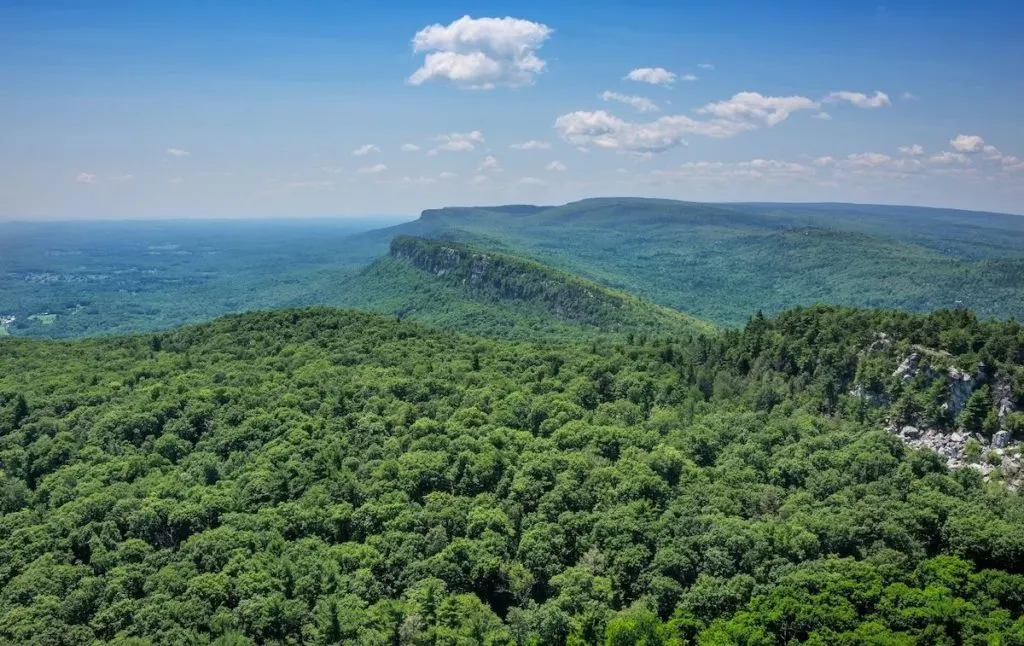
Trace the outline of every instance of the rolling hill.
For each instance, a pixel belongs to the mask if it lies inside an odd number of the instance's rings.
[[[521,254],[720,325],[731,326],[744,322],[757,308],[769,313],[815,302],[926,311],[962,304],[985,316],[1024,318],[1024,216],[894,206],[754,204],[718,205],[659,200],[601,198],[550,207],[451,208],[424,211],[419,220],[354,236],[358,248],[383,254],[391,237],[402,234],[459,240]]]
[[[442,328],[521,339],[577,340],[597,335],[609,335],[621,339],[645,336],[678,338],[712,331],[712,326],[686,315],[541,264],[516,256],[448,241],[397,235],[390,243],[389,254],[318,297],[337,306],[390,313]]]

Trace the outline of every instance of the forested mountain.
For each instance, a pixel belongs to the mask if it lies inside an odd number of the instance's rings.
[[[398,236],[391,241],[389,254],[345,281],[332,286],[319,299],[346,307],[390,313],[438,327],[506,338],[561,340],[575,340],[596,335],[609,336],[619,339],[664,336],[683,337],[700,332],[711,332],[711,326],[673,310],[652,304],[530,260],[450,241]]]
[[[407,267],[390,266],[387,260],[392,238],[403,235],[455,241],[532,260],[723,327],[738,327],[758,308],[768,314],[816,303],[929,311],[962,305],[985,317],[1024,318],[1024,216],[906,207],[842,204],[703,204],[661,200],[606,198],[553,206],[520,205],[431,209],[412,221],[380,229],[381,221],[213,222],[0,224],[0,335],[70,337],[157,330],[251,309],[316,305],[383,308],[385,294],[412,293],[401,285],[424,282]],[[435,307],[427,322],[466,323],[465,315],[443,314]],[[428,309],[422,300],[405,305],[392,297],[387,310],[416,309],[424,318]],[[365,288],[372,273],[391,287],[378,296]],[[558,323],[545,316],[523,329],[541,330]],[[491,332],[486,311],[478,325],[463,329]]]
[[[586,200],[555,207],[451,208],[425,211],[417,221],[354,236],[354,246],[384,253],[392,236],[401,234],[455,239],[525,255],[719,325],[739,325],[757,308],[771,314],[798,305],[825,303],[925,311],[953,307],[958,301],[983,316],[1024,318],[1024,216],[892,206],[755,204],[717,205],[660,200],[607,198]]]
[[[0,640],[8,643],[429,644],[1013,644],[1024,643],[1024,502],[1004,485],[1003,467],[949,470],[944,456],[913,448],[883,425],[918,424],[990,438],[1020,432],[1024,330],[1014,322],[981,321],[965,310],[922,315],[819,306],[751,320],[740,330],[710,336],[535,344],[432,330],[395,317],[320,309],[249,313],[159,334],[66,342],[10,339],[0,345]],[[973,376],[968,402],[955,418],[941,407],[953,400],[954,369]],[[406,240],[398,243],[430,256],[446,246]],[[985,449],[1010,463],[1012,444]]]

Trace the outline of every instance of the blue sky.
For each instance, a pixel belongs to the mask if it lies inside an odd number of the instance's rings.
[[[861,201],[1024,212],[1024,130],[1020,118],[1024,87],[1024,9],[1019,2],[739,2],[455,2],[98,1],[0,0],[0,217],[26,219],[352,215],[410,213],[442,205],[511,202],[555,203],[595,195],[643,195],[698,200]]]

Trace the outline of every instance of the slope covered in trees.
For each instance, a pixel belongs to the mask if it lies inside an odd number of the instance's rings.
[[[604,644],[888,644],[1024,643],[1024,502],[970,468],[950,472],[937,454],[910,449],[880,426],[892,407],[862,408],[848,391],[854,384],[923,395],[930,385],[890,374],[908,351],[922,346],[965,368],[982,361],[1020,392],[1024,333],[1015,323],[981,322],[965,311],[926,316],[818,307],[750,321],[743,330],[683,342],[664,337],[631,343],[531,344],[434,331],[387,316],[319,309],[244,314],[156,335],[67,342],[6,339],[0,352],[0,642],[54,644],[113,643]],[[873,352],[882,333],[889,344]]]
[[[953,307],[958,301],[983,316],[1024,318],[1024,216],[891,206],[755,204],[717,205],[658,200],[606,198],[532,209],[499,207],[454,208],[425,211],[417,221],[352,237],[355,246],[384,253],[392,236],[401,234],[453,238],[525,255],[719,325],[738,326],[757,308],[772,314],[795,306],[819,303],[926,311]]]
[[[819,303],[925,311],[953,307],[958,301],[984,317],[1024,318],[1024,217],[937,209],[843,204],[702,204],[671,201],[609,198],[552,206],[523,205],[432,209],[413,221],[386,228],[367,220],[28,223],[0,223],[0,335],[63,338],[157,330],[256,308],[320,305],[362,308],[372,294],[353,275],[388,255],[391,238],[406,235],[452,240],[531,259],[723,327],[741,325],[759,307],[769,315],[796,306]],[[396,296],[405,280],[424,281],[385,262],[372,269]],[[539,329],[551,323],[540,321],[527,327]],[[490,325],[483,322],[471,329],[486,331]],[[461,318],[453,313],[443,324]]]
[[[444,240],[397,236],[391,242],[389,254],[345,281],[338,282],[323,299],[346,307],[389,313],[437,327],[507,338],[569,340],[600,335],[619,339],[664,336],[683,337],[712,330],[712,326],[677,312],[523,258]]]

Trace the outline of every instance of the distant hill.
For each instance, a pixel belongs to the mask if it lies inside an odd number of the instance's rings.
[[[388,255],[337,286],[333,293],[322,297],[335,305],[395,314],[442,328],[486,334],[506,338],[541,339],[578,339],[598,334],[622,337],[661,336],[679,337],[712,330],[710,324],[525,258],[449,241],[397,235],[391,242]]]
[[[911,207],[843,204],[707,204],[635,198],[599,198],[550,207],[482,207],[427,210],[418,220],[353,236],[351,244],[367,253],[383,254],[394,235],[410,235],[462,241],[525,256],[721,325],[739,325],[758,309],[770,314],[795,306],[823,303],[927,311],[963,305],[986,317],[1024,317],[1024,216]]]
[[[556,206],[514,205],[430,209],[413,221],[376,229],[366,222],[310,220],[301,221],[20,223],[0,224],[0,336],[74,337],[156,330],[245,310],[314,305],[364,306],[388,312],[416,303],[413,316],[466,330],[468,310],[479,311],[470,329],[489,334],[510,334],[505,328],[515,320],[516,331],[549,329],[551,314],[516,303],[513,311],[497,312],[513,305],[479,292],[457,292],[408,265],[386,261],[393,238],[404,235],[460,243],[533,261],[725,328],[741,325],[759,310],[769,315],[797,306],[824,304],[929,311],[962,305],[983,317],[1024,319],[1024,216],[884,205],[743,203],[707,204],[656,199],[597,198]],[[561,321],[575,333],[580,334],[580,321]],[[533,326],[521,326],[526,315],[540,317]],[[442,318],[445,298],[456,299]]]

